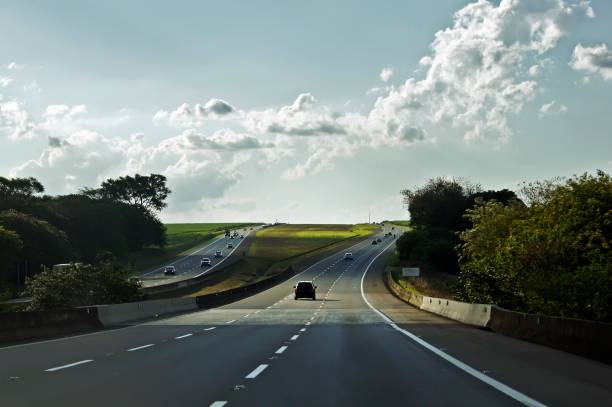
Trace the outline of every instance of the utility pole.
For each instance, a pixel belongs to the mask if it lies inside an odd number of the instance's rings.
[[[371,221],[371,210],[369,210],[368,217],[368,222],[370,225]]]

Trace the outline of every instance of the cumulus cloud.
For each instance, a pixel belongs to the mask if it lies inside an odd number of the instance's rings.
[[[188,127],[201,125],[205,120],[212,119],[218,119],[230,117],[236,110],[232,105],[225,101],[220,99],[210,99],[205,105],[197,104],[193,106],[186,103],[182,104],[176,110],[168,112],[164,110],[159,110],[154,116],[152,121],[156,124],[167,124],[179,127]]]
[[[6,64],[6,69],[13,70],[20,70],[24,68],[26,66],[23,64],[19,64],[13,61],[14,62],[10,62],[7,66]]]
[[[593,74],[599,74],[605,80],[612,81],[612,51],[609,50],[606,44],[602,44],[591,47],[586,47],[579,43],[574,49],[572,59],[569,64],[572,69],[579,71],[584,71]]]
[[[22,104],[16,101],[8,101],[6,102],[0,102],[0,133],[7,135],[11,140],[28,139],[35,137],[36,125],[31,120],[27,112],[24,108]]]
[[[292,105],[284,106],[277,110],[273,109],[269,109],[262,111],[252,111],[247,113],[243,124],[249,130],[255,133],[262,134],[270,133],[275,134],[281,134],[297,136],[314,136],[323,135],[346,134],[346,130],[340,120],[340,115],[333,113],[326,108],[318,109],[314,109],[314,105],[317,100],[309,93],[303,93],[296,98]]]
[[[543,104],[539,110],[539,117],[541,118],[545,116],[552,115],[559,115],[567,112],[568,109],[565,105],[556,103],[554,100],[548,103]]]
[[[333,168],[335,159],[339,157],[348,157],[354,154],[358,146],[344,138],[336,138],[329,136],[310,140],[308,144],[308,158],[304,163],[300,163],[285,171],[281,176],[283,179],[290,180],[300,179],[310,175],[316,174],[327,169]]]
[[[386,82],[384,83],[388,82],[393,75],[394,71],[392,67],[387,67],[383,68],[379,75],[381,81]]]
[[[538,83],[533,79],[524,79],[528,72],[522,67],[531,59],[540,65],[541,55],[554,47],[572,22],[593,15],[589,3],[584,1],[568,7],[562,0],[502,0],[498,6],[485,0],[469,4],[455,13],[452,26],[437,32],[431,46],[432,54],[420,60],[421,65],[427,68],[424,79],[409,78],[402,86],[391,90],[387,96],[379,98],[368,119],[370,132],[382,138],[396,138],[405,133],[406,127],[423,129],[425,125],[448,121],[454,126],[464,129],[464,140],[469,141],[482,139],[506,142],[513,133],[508,124],[508,115],[520,112],[526,102],[532,100],[538,90]],[[538,68],[533,68],[531,74],[537,74]]]
[[[24,86],[23,85],[23,90],[26,92],[37,93],[41,93],[42,91],[36,80],[32,80],[31,82]]]

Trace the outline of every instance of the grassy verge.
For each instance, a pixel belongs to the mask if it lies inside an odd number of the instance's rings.
[[[390,272],[397,283],[405,289],[416,294],[441,298],[453,299],[455,294],[458,282],[456,275],[431,270],[420,267],[421,277],[402,277],[402,267],[415,266],[413,265],[402,264],[396,251],[389,257],[386,267],[386,271]]]
[[[149,247],[137,252],[129,254],[124,260],[125,264],[133,265],[135,271],[143,271],[161,264],[182,255],[189,253],[193,248],[206,242],[222,232],[226,229],[235,229],[253,226],[255,223],[181,223],[179,224],[166,224],[166,235],[167,243],[165,248]]]
[[[399,226],[407,228],[411,228],[411,224],[409,220],[391,220],[393,221],[388,221],[388,223]]]
[[[242,286],[256,282],[275,275],[285,270],[290,266],[295,270],[301,270],[318,259],[351,246],[361,239],[373,234],[378,228],[373,225],[280,225],[258,231],[244,258],[239,262],[210,277],[206,282],[206,286],[191,294],[193,296],[208,294]]]

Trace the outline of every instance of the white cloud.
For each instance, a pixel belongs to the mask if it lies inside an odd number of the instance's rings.
[[[281,176],[283,179],[292,180],[303,178],[308,175],[316,174],[327,169],[333,168],[335,159],[339,157],[347,157],[353,155],[358,147],[356,144],[348,141],[344,138],[338,138],[329,136],[309,140],[308,147],[309,155],[306,161],[295,166],[285,171]]]
[[[163,110],[159,110],[154,116],[152,121],[156,124],[160,124],[164,123],[179,127],[189,127],[201,125],[205,120],[227,118],[232,116],[236,110],[232,105],[227,102],[220,99],[210,99],[205,105],[197,104],[192,107],[186,103],[179,106],[176,110],[170,112]]]
[[[31,82],[23,87],[23,90],[26,92],[37,93],[41,93],[42,91],[36,80],[32,80]]]
[[[579,43],[574,49],[572,59],[569,64],[572,69],[579,71],[585,71],[588,73],[601,75],[603,79],[612,81],[612,51],[609,50],[606,44],[602,44],[591,47],[586,47]]]
[[[384,83],[388,82],[393,75],[394,71],[392,67],[387,67],[383,68],[379,75],[381,81],[386,82]]]
[[[243,123],[246,128],[254,133],[263,134],[269,133],[290,135],[297,136],[317,136],[324,135],[345,134],[346,130],[339,120],[341,116],[330,112],[327,108],[317,109],[313,109],[316,99],[309,93],[304,93],[297,97],[292,105],[284,106],[277,110],[271,109],[260,111],[252,111],[247,113]]]
[[[8,86],[13,80],[12,78],[8,77],[0,76],[0,87],[2,87],[3,88]]]
[[[6,64],[6,69],[13,70],[20,70],[24,68],[26,66],[23,64],[19,64],[15,62],[10,62],[7,66]]]
[[[30,119],[22,104],[16,101],[8,101],[6,102],[0,102],[0,133],[7,135],[11,140],[28,139],[35,138],[36,126]]]
[[[562,104],[557,104],[554,100],[548,103],[543,104],[539,110],[539,117],[541,118],[545,116],[552,115],[559,115],[567,112],[567,107]]]
[[[453,26],[436,33],[435,39],[431,45],[432,54],[422,59],[420,64],[428,68],[424,79],[409,78],[402,86],[391,90],[387,96],[379,98],[368,118],[369,132],[380,139],[401,137],[407,128],[422,129],[427,125],[448,121],[454,126],[464,130],[464,140],[471,141],[482,139],[506,143],[512,134],[508,121],[508,115],[520,112],[526,102],[532,100],[538,90],[538,83],[532,79],[524,79],[528,73],[523,66],[528,59],[535,59],[537,64],[542,64],[540,55],[555,47],[567,27],[575,20],[593,14],[588,1],[567,7],[562,0],[504,0],[497,6],[486,0],[481,0],[466,6],[455,14]],[[413,136],[421,133],[412,131]],[[537,74],[535,67],[531,73]]]

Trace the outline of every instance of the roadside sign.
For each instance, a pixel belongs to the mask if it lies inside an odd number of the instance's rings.
[[[417,268],[402,268],[402,276],[405,277],[418,277],[420,274],[420,268],[416,267]]]

